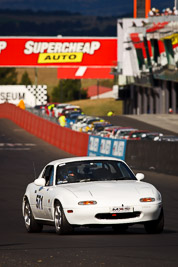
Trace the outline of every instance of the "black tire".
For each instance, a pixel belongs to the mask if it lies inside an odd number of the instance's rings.
[[[40,232],[42,231],[43,226],[42,224],[38,224],[34,218],[30,205],[28,200],[25,201],[24,210],[24,218],[25,226],[27,230],[29,233]]]
[[[144,224],[145,230],[148,234],[158,234],[162,232],[163,232],[164,226],[164,215],[163,208],[160,213],[160,215],[158,219],[154,221],[147,222]]]
[[[121,234],[126,232],[128,228],[128,225],[124,224],[119,224],[121,225],[113,225],[112,228],[114,232],[119,233]]]
[[[59,235],[62,235],[72,233],[73,229],[73,228],[68,222],[65,216],[62,206],[59,202],[56,202],[54,210],[54,220],[56,233]]]

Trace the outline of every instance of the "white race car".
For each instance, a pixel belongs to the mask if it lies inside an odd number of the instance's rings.
[[[164,226],[164,218],[162,200],[160,192],[152,185],[141,181],[145,176],[141,173],[134,174],[124,161],[118,159],[107,157],[76,157],[72,158],[61,159],[51,162],[44,168],[38,178],[27,186],[25,194],[23,198],[23,215],[27,232],[40,232],[45,224],[55,226],[56,234],[66,234],[71,232],[75,227],[82,226],[96,227],[97,226],[112,226],[113,230],[118,231],[124,231],[130,226],[134,224],[143,224],[147,233],[162,233]]]

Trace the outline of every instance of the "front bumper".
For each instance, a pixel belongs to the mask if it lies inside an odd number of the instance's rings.
[[[133,211],[131,212],[111,212],[111,207],[98,207],[94,205],[86,206],[81,206],[77,208],[64,209],[65,214],[68,221],[71,225],[104,225],[127,224],[131,224],[140,223],[148,221],[157,220],[160,214],[162,206],[162,203],[152,204],[154,203],[144,203],[144,205],[137,205],[133,206]],[[70,210],[70,214],[68,211]],[[72,209],[73,212],[71,212]]]

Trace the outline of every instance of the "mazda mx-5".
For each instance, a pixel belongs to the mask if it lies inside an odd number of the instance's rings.
[[[23,199],[23,215],[27,232],[40,232],[45,224],[54,226],[57,234],[65,234],[70,233],[77,227],[83,226],[90,227],[101,227],[111,226],[115,232],[126,231],[128,227],[137,224],[143,224],[147,233],[162,233],[164,226],[164,219],[162,199],[160,192],[151,184],[141,181],[144,177],[144,174],[140,173],[135,174],[124,161],[115,158],[107,157],[72,157],[53,161],[46,165],[40,174],[38,178],[27,186]]]

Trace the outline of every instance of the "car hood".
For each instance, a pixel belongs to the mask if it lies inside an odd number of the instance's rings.
[[[143,182],[133,181],[103,181],[99,182],[88,182],[77,184],[71,184],[66,186],[68,190],[72,192],[75,196],[81,200],[101,200],[114,201],[120,199],[127,201],[125,202],[132,200],[132,201],[137,200],[137,201],[142,197],[154,197],[154,187],[151,185]]]

